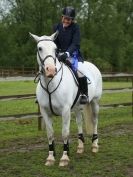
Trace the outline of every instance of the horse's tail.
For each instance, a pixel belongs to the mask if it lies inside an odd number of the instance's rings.
[[[92,109],[91,104],[87,103],[84,107],[83,111],[85,124],[86,132],[88,134],[92,135],[93,131],[92,115]]]

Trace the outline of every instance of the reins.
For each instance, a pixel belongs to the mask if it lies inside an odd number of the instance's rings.
[[[39,76],[38,82],[40,82],[40,84],[44,91],[48,93],[47,94],[49,95],[49,103],[51,111],[54,115],[58,116],[54,111],[52,105],[51,95],[57,90],[62,80],[63,74],[63,63],[62,63],[60,68],[52,79],[48,82],[47,87],[43,87],[45,86],[43,85],[40,77]],[[49,84],[51,83],[54,78],[61,70],[62,72],[61,73],[61,77],[59,82],[55,89],[54,90],[50,92],[49,89]],[[39,72],[36,77],[35,79],[36,81],[36,79],[39,75],[43,75],[44,73],[43,72]]]
[[[40,77],[39,76],[38,82],[40,82],[40,84],[44,91],[47,92],[48,96],[49,94],[49,103],[51,111],[54,115],[58,115],[54,112],[52,105],[51,96],[58,88],[62,80],[63,72],[63,63],[62,63],[60,68],[51,80],[50,79],[46,87],[45,88],[42,82]],[[37,79],[39,75],[43,75],[44,74],[45,76],[45,72],[43,68],[45,66],[44,61],[45,63],[46,59],[51,58],[49,57],[53,58],[55,64],[56,66],[56,58],[51,55],[47,55],[43,60],[41,56],[40,57],[39,48],[37,51],[38,56],[42,66],[41,70],[37,75],[34,80],[34,82],[36,82],[36,78]],[[54,90],[50,92],[49,90],[49,86],[50,84],[54,78],[62,69],[61,77],[58,84]],[[53,43],[53,40],[49,39],[45,39],[38,41],[38,43],[42,41],[52,41]]]

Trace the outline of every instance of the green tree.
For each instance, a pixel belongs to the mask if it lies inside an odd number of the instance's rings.
[[[81,1],[73,0],[61,0],[63,1],[55,0],[5,0],[8,5],[8,13],[2,8],[0,8],[0,18],[1,16],[0,25],[0,62],[2,66],[28,66],[32,67],[36,65],[36,60],[35,56],[36,44],[31,40],[29,36],[29,32],[39,35],[50,35],[52,32],[52,25],[60,21],[62,8],[65,6],[71,5],[75,7],[77,14],[76,21],[80,24],[81,32],[81,49],[85,59],[90,61],[97,65],[102,71],[132,71],[133,62],[132,58],[133,44],[133,4],[132,0],[88,0],[79,0]]]

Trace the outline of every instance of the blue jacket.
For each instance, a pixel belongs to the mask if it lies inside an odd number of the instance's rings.
[[[59,32],[59,33],[56,39],[55,40],[55,44],[56,44],[59,51],[64,52],[69,52],[70,54],[70,56],[72,56],[74,51],[78,51],[78,57],[79,55],[78,60],[81,61],[82,61],[82,59],[80,51],[80,30],[78,24],[74,23],[73,23],[69,26],[65,28],[63,28],[63,24],[61,23],[60,23],[54,26],[54,32],[58,30]]]

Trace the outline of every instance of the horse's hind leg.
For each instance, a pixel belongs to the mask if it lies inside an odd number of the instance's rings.
[[[80,110],[76,110],[75,113],[76,117],[76,121],[78,128],[78,142],[77,153],[80,154],[84,152],[84,140],[83,131],[82,124],[83,122],[82,121],[83,117],[82,119],[82,114]]]
[[[45,109],[40,107],[40,110],[43,117],[43,119],[45,122],[47,133],[48,140],[49,144],[49,154],[47,159],[46,160],[45,166],[46,164],[46,166],[50,166],[54,164],[55,160],[55,155],[54,140],[54,133],[52,125],[52,121],[51,119],[44,110]]]
[[[98,100],[99,101],[97,98],[95,98],[91,101],[92,113],[92,118],[93,128],[92,143],[92,152],[96,153],[97,151],[98,153],[98,134],[97,130],[98,122],[99,106]]]

